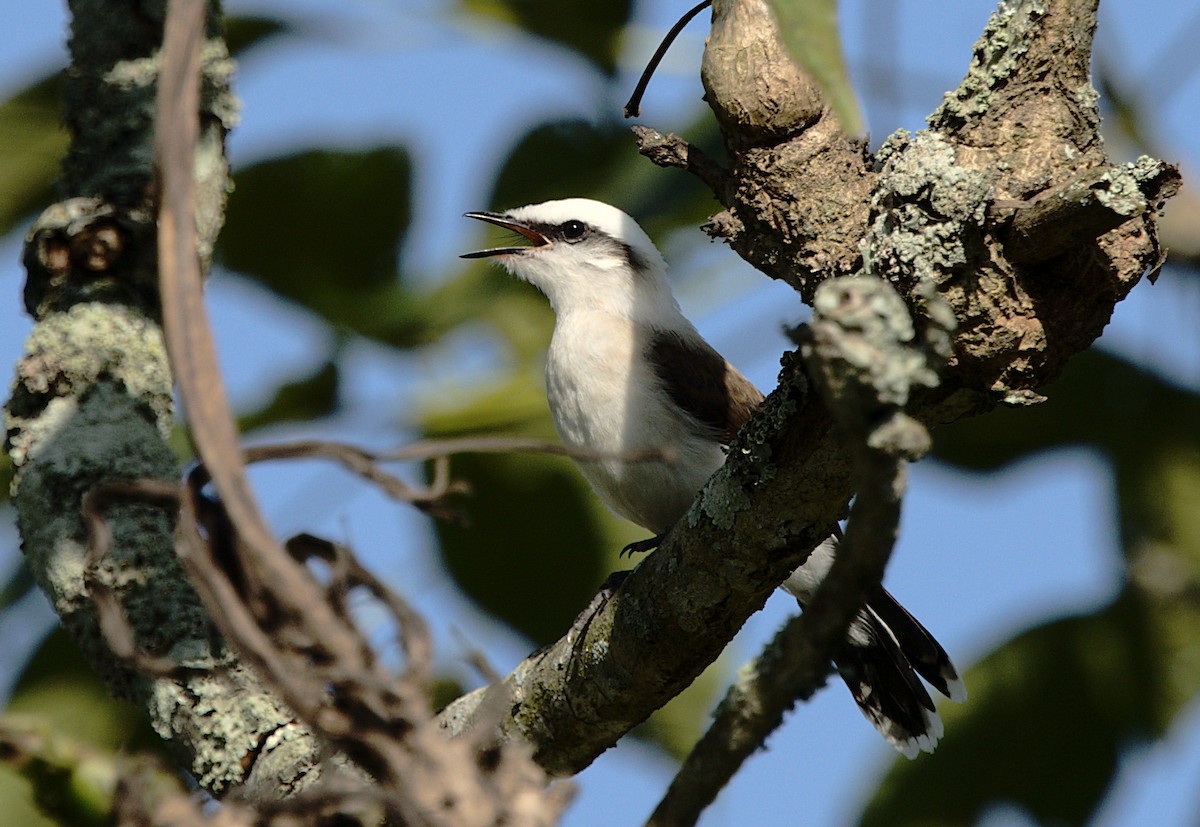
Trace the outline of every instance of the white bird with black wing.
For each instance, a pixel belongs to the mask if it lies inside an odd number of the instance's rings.
[[[600,458],[575,461],[600,498],[616,513],[661,536],[685,514],[703,484],[725,462],[725,447],[763,399],[762,394],[706,342],[682,314],[668,284],[665,261],[644,231],[622,210],[590,199],[565,199],[522,207],[502,213],[472,212],[466,215],[518,233],[529,243],[464,254],[465,258],[495,257],[508,271],[536,286],[548,299],[557,316],[546,365],[547,396],[557,432],[566,446]],[[921,750],[933,751],[943,726],[918,675],[956,702],[966,699],[965,689],[947,655],[931,634],[883,589],[860,612],[834,662],[864,714],[890,743],[911,759]],[[804,605],[828,569],[838,540],[832,536],[782,585]],[[619,458],[669,448],[673,461],[624,461]]]

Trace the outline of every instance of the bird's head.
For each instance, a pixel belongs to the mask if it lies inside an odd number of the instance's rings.
[[[519,233],[529,244],[491,248],[462,255],[466,258],[495,257],[507,270],[543,291],[559,314],[578,308],[602,309],[633,316],[653,315],[657,312],[679,312],[668,287],[664,260],[647,235],[630,216],[610,205],[595,200],[576,198],[534,204],[500,213],[470,211],[464,215]]]

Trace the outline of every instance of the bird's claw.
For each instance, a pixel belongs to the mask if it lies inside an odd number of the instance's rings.
[[[661,534],[642,540],[629,543],[619,553],[620,558],[631,556],[636,553],[643,553],[651,551],[658,548],[666,534]]]

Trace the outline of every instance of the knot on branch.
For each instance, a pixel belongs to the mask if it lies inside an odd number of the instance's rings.
[[[158,303],[153,261],[144,251],[153,249],[153,219],[147,211],[120,208],[95,197],[66,199],[47,208],[33,224],[26,236],[23,261],[28,273],[24,294],[25,309],[37,320],[50,312],[88,301],[103,301],[123,304],[149,311]]]
[[[764,146],[776,143],[816,123],[824,113],[824,102],[818,85],[791,60],[779,36],[778,24],[766,0],[713,0],[712,30],[703,54],[701,77],[707,100],[731,146]]]

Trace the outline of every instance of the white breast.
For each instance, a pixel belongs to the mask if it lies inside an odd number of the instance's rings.
[[[719,444],[696,435],[687,425],[651,370],[645,356],[649,330],[627,318],[597,311],[571,313],[558,317],[547,362],[547,396],[559,436],[568,447],[608,455],[603,460],[575,460],[599,497],[616,513],[656,533],[663,533],[684,514],[705,481],[725,460]],[[674,463],[626,461],[631,454],[658,449],[672,451]]]

